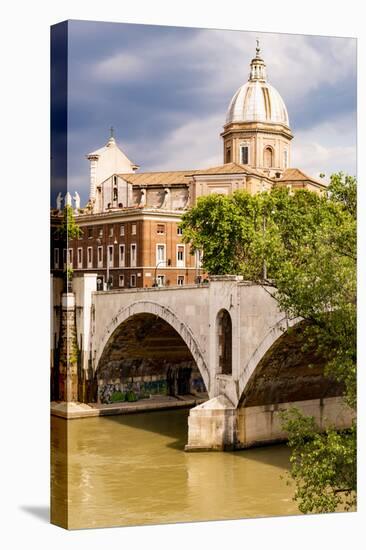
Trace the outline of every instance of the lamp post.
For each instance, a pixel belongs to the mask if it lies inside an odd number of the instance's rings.
[[[263,216],[263,225],[262,230],[263,240],[265,240],[266,231],[267,227],[267,220],[266,213],[264,213]],[[263,265],[262,272],[263,280],[266,281],[267,279],[267,264],[265,258],[263,260]],[[270,213],[271,215],[275,214],[275,210],[273,208]]]
[[[157,270],[159,266],[159,265],[163,264],[167,264],[169,266],[171,265],[171,261],[169,258],[166,262],[166,260],[162,260],[157,263],[155,267],[154,278],[154,282],[153,286],[156,287],[158,286],[157,281]]]
[[[114,250],[114,245],[118,244],[117,239],[115,238],[112,245],[107,244],[107,252],[106,256],[107,262],[106,282],[107,286],[107,290],[111,289],[110,288],[109,273],[109,246],[113,246],[113,252]]]

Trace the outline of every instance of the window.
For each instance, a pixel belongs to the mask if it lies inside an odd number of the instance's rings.
[[[202,251],[200,250],[196,250],[195,253],[195,262],[196,268],[201,268],[202,266]]]
[[[165,244],[157,244],[156,253],[156,264],[158,264],[160,262],[164,262],[165,260]]]
[[[125,234],[125,227],[123,223],[120,227],[120,236],[124,236]]]
[[[271,168],[273,165],[273,151],[271,147],[266,147],[264,151],[264,166],[267,168]]]
[[[82,248],[78,248],[77,251],[77,260],[78,268],[82,268],[83,266],[83,257],[82,259],[83,254],[83,250]]]
[[[68,263],[71,267],[73,263],[73,250],[71,247],[68,251]]]
[[[288,168],[288,150],[286,150],[288,149],[284,150],[284,167],[285,169]]]
[[[63,265],[66,265],[67,261],[67,249],[64,248],[63,251]]]
[[[87,267],[90,268],[92,267],[92,247],[88,247],[87,252]]]
[[[231,147],[227,147],[226,152],[225,159],[225,163],[230,163],[231,161]]]
[[[101,246],[99,246],[98,249],[97,262],[98,260],[98,267],[102,267],[103,265],[103,247]]]
[[[103,237],[103,229],[101,226],[98,230],[98,235],[99,237]]]
[[[184,275],[179,275],[177,278],[177,282],[178,286],[183,286],[184,284],[184,279],[185,279]]]
[[[165,225],[163,224],[157,224],[157,233],[160,234],[165,234]]]
[[[242,145],[240,148],[240,163],[243,164],[248,164],[249,162],[249,147],[246,145]]]
[[[119,287],[124,287],[124,275],[119,275]]]
[[[110,226],[109,229],[109,237],[113,237],[114,232],[113,230],[113,226]]]
[[[177,245],[177,267],[184,267],[185,263],[185,249],[184,245]]]
[[[93,229],[92,227],[88,227],[87,231],[88,237],[89,239],[93,237]]]
[[[160,288],[161,287],[165,285],[165,276],[163,275],[158,275],[157,278],[157,284]]]
[[[54,251],[54,268],[59,268],[59,248],[55,248]]]
[[[131,233],[132,235],[136,235],[136,224],[132,224],[131,229]]]
[[[179,236],[183,235],[183,231],[182,227],[178,226],[177,229],[177,235]]]
[[[120,245],[119,248],[119,265],[120,267],[124,267],[125,265],[125,245]]]
[[[132,287],[136,287],[136,276],[135,274],[131,274],[130,279],[130,286]]]
[[[108,248],[108,263],[109,267],[113,267],[113,255],[114,249],[113,245],[109,245]]]
[[[136,258],[137,254],[136,253],[137,249],[137,245],[134,243],[135,244],[131,244],[130,259],[130,266],[132,267],[136,267]]]

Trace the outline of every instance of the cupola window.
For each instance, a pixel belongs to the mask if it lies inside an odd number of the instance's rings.
[[[273,165],[273,151],[271,147],[266,147],[264,151],[264,166],[267,168],[271,168]]]
[[[228,163],[232,162],[231,161],[231,147],[227,147],[226,152],[226,158],[225,162]]]
[[[240,163],[243,164],[248,164],[249,162],[249,147],[246,145],[242,145],[240,148]]]

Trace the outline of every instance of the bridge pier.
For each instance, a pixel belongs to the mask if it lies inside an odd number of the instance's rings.
[[[235,447],[237,416],[237,410],[232,404],[227,397],[221,395],[191,409],[188,420],[188,442],[185,448],[186,451],[229,450],[233,450]]]
[[[188,442],[185,447],[185,451],[235,450],[285,441],[287,437],[281,426],[280,412],[287,410],[291,407],[296,407],[305,415],[314,417],[317,424],[322,431],[331,426],[341,430],[351,426],[353,414],[350,408],[346,406],[342,397],[334,397],[268,405],[237,408],[224,396],[220,395],[190,410],[188,422]]]

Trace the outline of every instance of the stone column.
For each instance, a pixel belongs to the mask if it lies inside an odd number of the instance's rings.
[[[76,330],[78,353],[79,357],[78,366],[78,401],[88,403],[91,399],[91,395],[92,391],[91,386],[93,382],[93,375],[89,359],[90,353],[91,307],[92,309],[92,293],[97,290],[97,273],[87,273],[73,279],[73,287],[75,294],[75,304],[77,312],[76,321]]]
[[[77,372],[78,350],[76,335],[75,300],[75,297],[73,293],[62,293],[61,314],[60,341],[59,372],[59,399],[66,402],[77,401],[78,386],[77,379]]]

